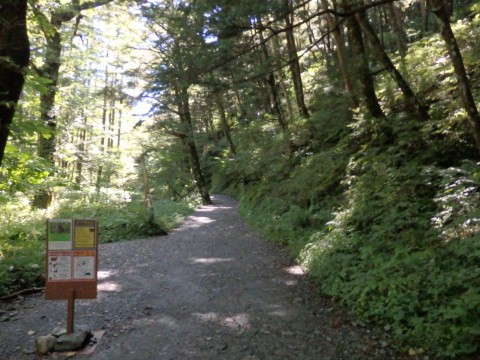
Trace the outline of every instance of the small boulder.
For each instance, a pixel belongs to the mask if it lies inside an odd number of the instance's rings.
[[[85,331],[80,331],[69,334],[63,334],[59,336],[54,347],[54,351],[58,352],[73,351],[77,350],[81,348],[88,342],[90,334]]]
[[[40,336],[35,340],[35,344],[36,350],[39,355],[45,355],[53,351],[54,350],[57,339],[56,337],[50,334],[45,336]]]

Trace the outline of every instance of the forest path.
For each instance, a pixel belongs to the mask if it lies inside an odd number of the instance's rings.
[[[136,359],[141,360],[176,359],[287,359],[316,360],[393,359],[398,358],[389,348],[385,332],[367,328],[360,322],[356,322],[339,306],[328,299],[319,297],[314,288],[298,268],[290,263],[286,250],[265,240],[243,222],[238,213],[237,202],[225,196],[215,195],[213,199],[214,205],[200,207],[182,225],[168,236],[100,245],[99,294],[96,300],[76,300],[75,321],[76,328],[88,327],[93,330],[105,330],[105,334],[90,359]],[[36,359],[32,351],[35,337],[48,334],[57,325],[65,326],[66,301],[47,301],[39,294],[8,304],[4,310],[13,314],[11,321],[0,323],[0,359]]]

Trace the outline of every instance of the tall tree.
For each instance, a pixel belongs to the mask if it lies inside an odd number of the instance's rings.
[[[270,69],[267,69],[264,71],[268,73],[267,80],[268,86],[271,92],[272,102],[275,114],[278,120],[279,124],[283,130],[287,130],[288,124],[284,116],[281,104],[280,96],[274,71],[273,71],[272,67],[274,63],[271,59],[267,45],[266,41],[263,35],[263,26],[261,20],[262,19],[258,19],[258,23],[260,26],[259,34],[261,51],[263,58],[263,65]]]
[[[41,94],[40,103],[40,118],[51,130],[49,136],[39,136],[38,155],[43,158],[54,164],[55,141],[55,134],[57,126],[57,122],[55,110],[55,100],[61,65],[62,43],[61,29],[64,24],[71,21],[76,18],[80,21],[82,11],[102,6],[114,0],[99,0],[82,2],[75,0],[65,4],[60,4],[52,10],[49,15],[37,4],[35,0],[29,0],[29,4],[33,10],[46,41],[45,55],[43,61],[43,65],[38,70],[39,74],[48,80],[47,89]],[[43,189],[37,193],[33,202],[36,207],[43,208],[49,207],[52,197],[51,190]]]
[[[24,82],[24,72],[29,62],[30,52],[30,48],[26,24],[27,0],[1,0],[0,3],[0,166],[1,166],[8,137],[16,106],[20,96]]]
[[[190,89],[193,84],[200,81],[200,77],[207,67],[204,50],[206,44],[202,34],[198,29],[202,27],[201,19],[194,16],[188,4],[175,4],[175,1],[167,1],[157,7],[152,5],[148,15],[157,38],[154,45],[158,57],[154,68],[152,72],[154,76],[150,92],[156,96],[158,101],[155,105],[157,113],[174,113],[178,120],[177,124],[170,124],[169,132],[180,140],[186,153],[190,170],[196,187],[205,205],[211,203],[208,187],[200,159],[196,138],[194,123],[190,103]]]
[[[303,84],[301,74],[301,70],[295,40],[293,21],[294,15],[292,0],[284,0],[285,12],[284,18],[285,22],[285,32],[289,65],[294,86],[295,96],[300,114],[305,118],[309,118],[310,115],[305,103]]]

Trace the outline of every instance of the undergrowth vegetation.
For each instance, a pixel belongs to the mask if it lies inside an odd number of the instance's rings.
[[[381,124],[361,113],[350,113],[346,93],[327,90],[318,91],[310,107],[315,110],[309,127],[315,129],[312,139],[289,152],[288,143],[281,132],[275,133],[266,130],[267,119],[259,119],[251,130],[257,139],[241,145],[248,158],[222,159],[213,176],[213,187],[240,198],[242,215],[266,237],[289,246],[293,255],[319,284],[324,292],[338,299],[366,321],[389,326],[398,347],[416,355],[428,351],[447,359],[479,351],[480,322],[480,162],[457,98],[455,79],[442,42],[436,34],[412,45],[400,65],[429,106],[431,119],[422,122],[416,116],[400,111],[402,99],[387,75],[380,76],[379,92],[385,109],[394,109],[388,115],[390,132],[384,132]],[[469,21],[459,21],[455,28],[464,51],[466,64],[472,74],[479,74],[480,17]],[[480,78],[474,75],[477,92]],[[317,77],[318,88],[322,89],[321,77]],[[305,120],[299,120],[299,128]]]

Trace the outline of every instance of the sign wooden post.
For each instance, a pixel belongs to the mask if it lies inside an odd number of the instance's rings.
[[[74,329],[74,299],[95,299],[97,295],[98,242],[98,225],[96,220],[86,219],[82,220],[60,219],[49,219],[47,223],[46,266],[46,281],[45,300],[67,300],[67,333],[72,333]]]

